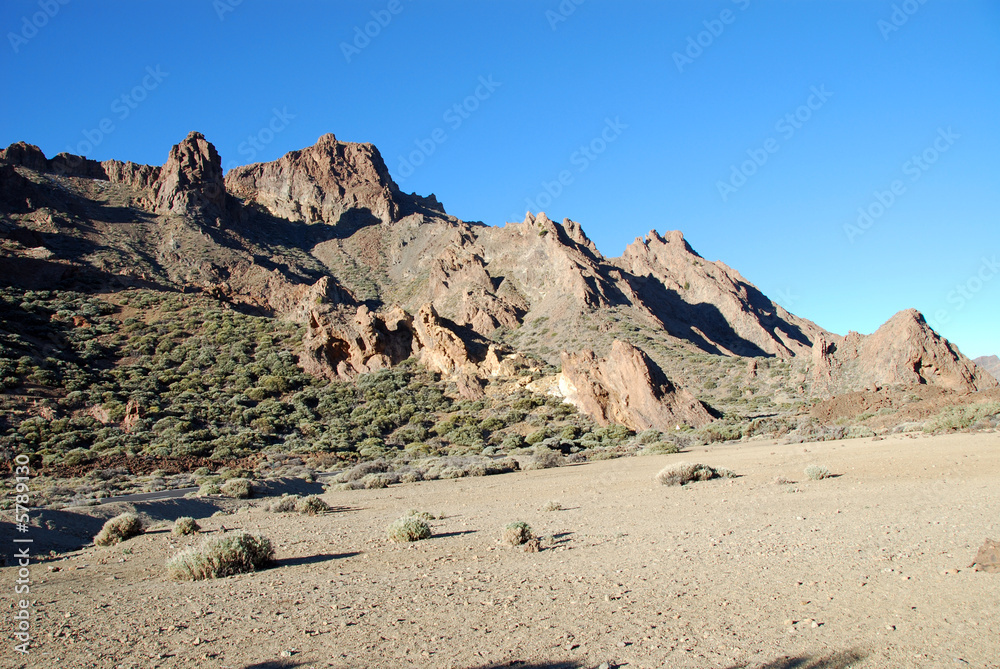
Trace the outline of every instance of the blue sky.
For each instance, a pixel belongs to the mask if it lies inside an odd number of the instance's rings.
[[[344,141],[375,142],[403,190],[436,194],[454,216],[499,225],[542,207],[552,219],[578,219],[606,256],[615,256],[646,231],[680,229],[702,256],[728,263],[786,308],[835,332],[871,332],[901,308],[916,307],[968,356],[1000,353],[1000,43],[1000,2],[947,0],[767,2],[760,0],[630,2],[626,0],[287,2],[204,0],[161,2],[87,2],[83,0],[5,0],[0,7],[2,87],[0,145],[25,139],[52,155],[61,150],[162,165],[170,146],[197,129],[218,147],[225,165],[272,160],[331,131]]]

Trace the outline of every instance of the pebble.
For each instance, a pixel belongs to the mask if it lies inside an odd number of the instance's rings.
[[[953,569],[949,569],[941,571],[942,576],[943,575],[952,575],[960,573],[960,569],[951,568]]]

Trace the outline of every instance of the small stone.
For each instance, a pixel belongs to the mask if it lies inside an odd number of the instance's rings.
[[[889,631],[895,631],[895,626],[890,624],[887,624],[886,626],[886,630]]]
[[[292,657],[294,653],[294,651],[290,650],[284,650],[279,654],[283,657]]]
[[[787,619],[783,621],[783,626],[787,626],[786,627],[794,625],[796,621],[792,619]]]

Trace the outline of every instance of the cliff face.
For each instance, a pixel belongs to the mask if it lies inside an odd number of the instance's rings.
[[[207,293],[224,302],[309,324],[300,364],[316,376],[344,379],[416,357],[431,369],[455,381],[463,396],[477,398],[499,369],[513,370],[522,355],[561,365],[560,392],[601,423],[620,422],[638,429],[704,424],[712,415],[685,387],[715,388],[685,364],[698,359],[705,369],[727,370],[728,398],[768,388],[766,378],[777,376],[786,402],[885,385],[925,384],[963,393],[991,388],[998,383],[928,327],[917,312],[902,311],[871,336],[833,334],[782,309],[730,266],[702,258],[677,231],[638,238],[619,258],[605,258],[574,220],[553,221],[540,212],[497,228],[450,217],[435,198],[401,193],[374,145],[340,142],[332,134],[272,162],[237,167],[224,177],[217,149],[200,133],[191,133],[169,151],[165,165],[153,166],[61,154],[49,160],[37,147],[20,142],[0,151],[0,232],[5,282],[23,286],[114,290],[133,285]],[[778,361],[769,375],[758,374],[758,362]],[[754,358],[734,366],[724,361],[740,357]]]

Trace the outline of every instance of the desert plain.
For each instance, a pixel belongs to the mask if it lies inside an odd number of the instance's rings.
[[[5,650],[4,667],[169,667],[272,668],[448,667],[457,669],[594,667],[752,669],[996,668],[1000,654],[1000,576],[971,568],[979,544],[1000,534],[1000,433],[992,432],[930,436],[917,434],[799,444],[758,441],[699,447],[677,454],[624,458],[501,475],[420,482],[373,490],[331,490],[321,495],[333,510],[317,516],[265,511],[265,499],[233,500],[190,498],[134,503],[153,529],[111,548],[88,546],[32,566],[36,643],[25,660]],[[203,536],[242,528],[271,538],[277,560],[263,571],[207,581],[175,581],[166,574],[165,560],[199,538],[171,536],[168,520],[198,514]],[[684,460],[732,469],[739,477],[663,487],[653,479],[660,468]],[[412,508],[434,514],[432,538],[402,545],[388,541],[385,527]],[[58,512],[63,525],[82,535],[124,508],[118,503]],[[501,544],[501,528],[513,520],[524,520],[542,540],[539,553]],[[834,477],[811,481],[802,471],[813,463],[829,468]],[[15,567],[5,567],[2,579],[11,581]]]

